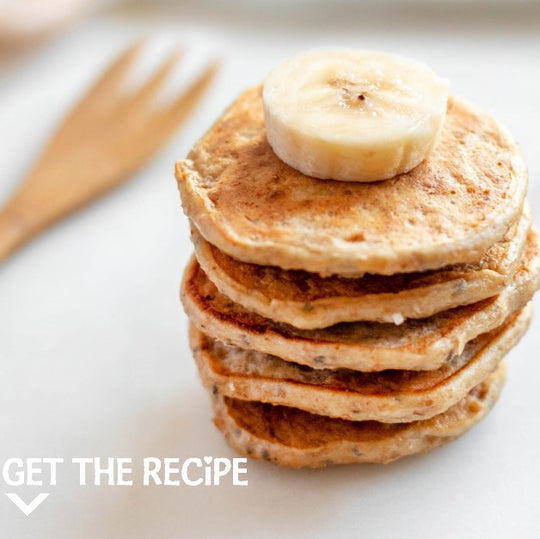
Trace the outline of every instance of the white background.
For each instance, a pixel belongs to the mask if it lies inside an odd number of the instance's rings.
[[[186,321],[178,299],[180,277],[191,251],[187,223],[181,211],[172,167],[241,89],[260,81],[275,62],[299,50],[313,46],[340,45],[395,51],[424,61],[451,80],[452,89],[497,116],[517,137],[528,161],[531,178],[529,191],[536,223],[540,223],[540,154],[537,141],[540,122],[540,17],[535,7],[500,9],[494,12],[446,4],[374,8],[349,2],[325,3],[300,2],[286,14],[284,1],[254,8],[247,1],[230,4],[213,2],[206,8],[148,13],[144,9],[118,10],[89,18],[49,45],[0,68],[0,200],[5,199],[32,162],[51,129],[109,60],[135,37],[147,32],[187,46],[185,78],[213,55],[221,56],[224,68],[199,109],[165,151],[126,186],[41,237],[0,267],[0,463],[10,457],[132,456],[136,465],[146,456],[234,456],[212,423],[209,401],[200,384],[187,344]],[[266,463],[249,461],[248,487],[233,487],[229,480],[221,487],[79,487],[75,467],[64,465],[55,488],[6,487],[0,480],[1,492],[16,492],[27,502],[41,490],[53,494],[27,518],[2,493],[0,497],[0,536],[13,538],[326,537],[491,537],[539,537],[540,433],[538,382],[540,378],[540,317],[536,317],[527,336],[510,354],[508,382],[501,399],[489,417],[461,439],[427,455],[409,458],[387,466],[351,466],[312,471],[280,469]]]

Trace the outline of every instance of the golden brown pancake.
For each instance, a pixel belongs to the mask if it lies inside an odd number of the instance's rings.
[[[440,368],[450,357],[461,354],[467,342],[500,326],[511,313],[523,309],[540,285],[540,250],[537,233],[531,230],[526,253],[512,281],[498,296],[470,305],[455,308],[421,320],[410,319],[400,325],[369,322],[342,323],[324,329],[303,330],[262,317],[245,309],[220,293],[194,259],[187,267],[182,287],[182,301],[190,320],[203,332],[220,341],[243,348],[255,350],[318,369],[331,368],[346,368],[368,372],[390,369],[415,370],[428,370]]]
[[[491,247],[478,264],[457,264],[443,269],[417,273],[404,273],[388,276],[367,274],[360,278],[324,277],[301,270],[284,270],[275,266],[264,266],[238,261],[204,240],[196,228],[192,226],[192,237],[198,261],[206,274],[221,292],[247,309],[267,318],[303,329],[314,329],[327,327],[340,322],[360,321],[397,322],[410,318],[425,318],[444,310],[477,302],[500,293],[512,278],[522,256],[531,222],[528,206],[520,221],[513,226],[504,240]]]
[[[216,393],[213,398],[216,426],[221,430],[230,446],[243,455],[291,467],[318,467],[336,464],[357,463],[387,463],[408,455],[426,452],[460,436],[485,416],[498,398],[505,379],[505,365],[503,361],[498,368],[464,398],[448,410],[427,420],[398,424],[381,423],[374,421],[351,421],[316,415],[294,408],[228,398]]]
[[[500,241],[519,218],[527,187],[526,169],[518,147],[510,135],[489,115],[456,98],[450,98],[446,118],[438,143],[429,157],[410,172],[382,182],[362,183],[323,181],[305,176],[279,160],[266,140],[260,86],[244,92],[194,147],[187,160],[178,162],[176,172],[185,213],[195,224],[205,239],[232,257],[245,262],[304,270],[325,275],[391,274],[432,270],[458,263],[477,263],[491,246]]]
[[[422,371],[389,370],[376,373],[365,373],[345,369],[335,370],[317,370],[262,353],[226,345],[207,336],[191,325],[190,342],[204,385],[212,391],[231,398],[258,401],[298,408],[315,414],[357,421],[372,420],[395,423],[427,419],[446,410],[467,395],[470,390],[488,376],[526,331],[532,317],[532,303],[522,311],[513,316],[502,326],[469,342],[460,356],[454,357],[437,370]]]

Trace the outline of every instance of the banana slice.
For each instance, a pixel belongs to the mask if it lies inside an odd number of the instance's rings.
[[[446,112],[448,93],[448,83],[423,64],[398,56],[384,53],[347,50],[308,51],[288,59],[271,71],[264,83],[263,96],[265,120],[268,141],[279,158],[304,174],[318,178],[346,181],[368,182],[386,179],[411,170],[425,159],[434,145]]]

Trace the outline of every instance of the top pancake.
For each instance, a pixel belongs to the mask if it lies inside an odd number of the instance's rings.
[[[242,94],[191,151],[187,160],[178,162],[176,171],[185,212],[193,221],[205,239],[229,255],[242,261],[291,269],[300,269],[321,274],[360,275],[364,273],[390,274],[435,269],[452,264],[478,262],[489,247],[502,239],[511,225],[518,219],[526,190],[527,174],[519,150],[510,135],[490,116],[457,99],[450,99],[447,116],[437,145],[429,158],[410,172],[385,181],[368,184],[324,181],[305,176],[279,160],[266,140],[260,86]]]

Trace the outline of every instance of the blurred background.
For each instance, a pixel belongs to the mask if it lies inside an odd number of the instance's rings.
[[[529,166],[531,200],[535,222],[540,225],[540,157],[537,127],[540,123],[540,3],[533,0],[314,0],[230,1],[208,0],[0,0],[0,206],[20,183],[61,120],[112,60],[134,41],[146,35],[149,42],[132,78],[142,80],[178,45],[186,52],[163,92],[174,96],[213,59],[221,59],[221,68],[197,107],[166,146],[123,186],[35,240],[0,266],[0,461],[13,456],[131,456],[233,456],[211,422],[211,412],[188,349],[186,320],[177,297],[181,275],[191,251],[188,226],[182,213],[173,173],[174,165],[243,88],[259,83],[270,69],[284,58],[309,47],[344,46],[397,52],[424,62],[451,81],[451,91],[487,110],[504,123],[520,143]],[[348,537],[360,527],[364,537],[488,537],[537,537],[540,427],[536,381],[540,378],[540,323],[537,315],[528,334],[510,356],[509,380],[500,402],[490,417],[461,440],[424,457],[413,457],[387,467],[359,467],[293,472],[250,461],[248,488],[151,488],[79,487],[73,469],[62,470],[54,492],[28,519],[4,496],[0,496],[0,519],[3,537],[59,538],[131,537]],[[40,489],[20,490],[21,498],[30,500]]]

